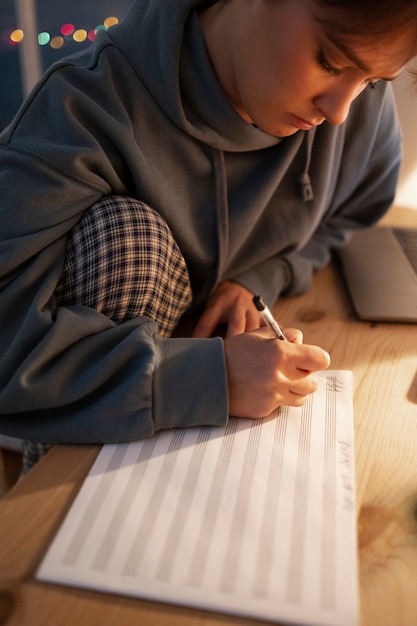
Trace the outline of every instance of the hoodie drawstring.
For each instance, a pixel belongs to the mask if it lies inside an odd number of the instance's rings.
[[[214,173],[216,194],[217,230],[218,251],[217,266],[215,276],[212,277],[211,288],[217,283],[222,272],[227,259],[229,243],[229,223],[227,189],[227,181],[224,155],[223,151],[216,149],[212,149],[212,160]]]
[[[305,164],[304,169],[297,177],[297,181],[299,188],[299,192],[304,202],[312,201],[314,195],[313,189],[309,173],[309,171],[311,160],[312,147],[314,139],[316,129],[314,128],[306,133],[306,160]]]

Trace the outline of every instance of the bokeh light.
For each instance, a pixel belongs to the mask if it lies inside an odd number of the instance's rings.
[[[113,26],[118,24],[118,18],[114,17],[109,17],[105,19],[103,23],[104,25],[107,29]]]
[[[77,42],[77,43],[81,43],[85,41],[87,38],[87,31],[83,29],[77,29],[73,34],[73,40]]]
[[[58,49],[62,48],[65,42],[64,38],[61,36],[55,36],[57,37],[53,37],[50,42],[50,47],[54,49]]]
[[[39,32],[37,36],[38,46],[49,46],[54,49],[60,49],[68,42],[83,43],[87,41],[93,42],[98,32],[102,30],[106,31],[119,23],[119,19],[114,16],[109,16],[100,24],[93,28],[87,29],[82,27],[78,28],[72,23],[64,23],[59,29],[59,35],[55,35],[46,31]],[[14,29],[11,33],[7,32],[4,33],[5,41],[10,45],[18,45],[24,40],[24,32],[20,29]]]
[[[24,32],[20,29],[16,29],[10,34],[9,39],[10,43],[14,45],[18,44],[22,41],[24,37]]]
[[[65,37],[66,35],[67,37],[72,35],[73,34],[75,30],[75,26],[72,24],[68,23],[63,25],[60,30],[61,34]]]
[[[47,32],[42,32],[38,34],[38,41],[39,45],[43,46],[49,44],[51,37],[49,33]]]

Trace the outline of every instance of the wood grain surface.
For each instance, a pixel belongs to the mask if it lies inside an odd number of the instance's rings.
[[[311,290],[302,296],[280,300],[273,311],[282,326],[302,328],[305,343],[318,344],[330,352],[332,369],[352,369],[354,374],[355,453],[360,576],[358,581],[361,605],[360,626],[417,626],[417,325],[361,322],[356,318],[336,262],[324,270],[317,273]],[[99,451],[99,446],[65,446],[54,447],[43,460],[0,501],[0,624],[11,626],[125,626],[211,626],[264,624],[258,621],[239,618],[37,582],[34,575],[50,541],[63,519]],[[394,209],[383,222],[417,226],[417,211]]]

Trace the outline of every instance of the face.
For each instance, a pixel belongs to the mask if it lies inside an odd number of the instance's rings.
[[[227,0],[208,9],[201,17],[203,32],[214,69],[223,88],[237,112],[247,121],[254,124],[270,135],[282,137],[289,136],[300,130],[308,130],[326,120],[334,126],[345,122],[352,101],[366,88],[372,89],[379,80],[394,80],[414,54],[415,38],[414,32],[391,35],[382,41],[358,40],[350,43],[348,48],[329,38],[318,20],[314,0]]]

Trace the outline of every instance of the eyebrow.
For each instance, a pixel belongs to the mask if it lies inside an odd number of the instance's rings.
[[[326,38],[339,50],[355,65],[365,73],[371,73],[371,69],[354,53],[350,47],[331,35],[326,33]]]
[[[350,47],[331,35],[326,33],[326,38],[347,58],[362,71],[367,74],[372,74],[372,70],[356,55]],[[387,82],[392,82],[397,77],[384,77],[374,77]]]

